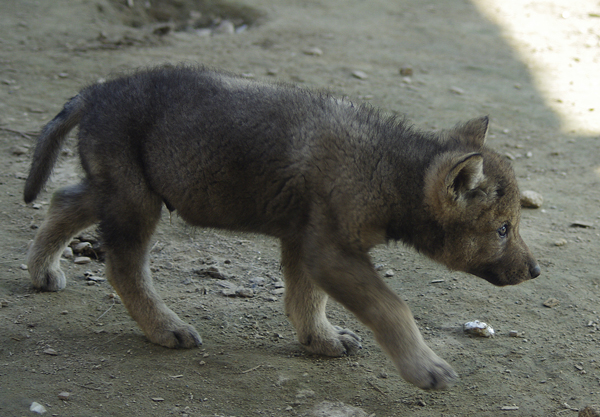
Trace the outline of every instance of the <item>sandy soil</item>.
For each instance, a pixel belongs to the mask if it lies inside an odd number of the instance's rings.
[[[570,416],[586,405],[600,407],[600,141],[598,93],[600,50],[600,3],[560,1],[531,2],[412,0],[289,0],[285,1],[249,0],[231,6],[215,2],[202,7],[191,0],[152,1],[98,0],[3,0],[0,9],[0,416],[27,416],[34,401],[56,416],[467,416]],[[200,62],[258,78],[281,80],[332,91],[407,116],[418,125],[432,130],[483,114],[492,116],[491,146],[513,160],[521,188],[543,194],[543,208],[523,211],[522,234],[544,269],[541,278],[512,288],[496,288],[472,276],[447,271],[400,245],[378,248],[371,254],[383,273],[391,269],[390,285],[408,301],[430,346],[462,375],[459,383],[447,392],[423,392],[404,382],[375,343],[370,332],[340,307],[331,302],[331,321],[357,330],[363,336],[363,348],[357,356],[332,359],[307,355],[301,349],[283,312],[277,242],[261,237],[192,229],[175,216],[163,220],[152,251],[155,280],[168,305],[200,331],[205,345],[195,350],[170,350],[149,344],[105,281],[88,281],[86,271],[102,279],[104,266],[99,260],[80,266],[65,258],[68,287],[60,293],[37,293],[31,289],[24,264],[26,248],[44,217],[52,191],[80,176],[76,156],[67,148],[49,185],[34,206],[23,204],[21,193],[35,134],[82,86],[115,71],[167,62]],[[462,323],[476,319],[488,322],[497,330],[494,339],[473,338],[463,334]],[[254,290],[252,297],[227,297],[222,292],[240,286]],[[231,22],[238,33],[228,34],[228,24],[218,25],[220,18]],[[219,271],[221,280],[206,272],[211,266]],[[543,305],[550,297],[557,300],[551,308]]]

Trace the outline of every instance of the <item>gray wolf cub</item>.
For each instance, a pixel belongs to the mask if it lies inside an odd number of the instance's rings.
[[[359,337],[349,330],[332,325],[324,314],[328,295],[341,303],[373,331],[376,339],[395,364],[403,378],[423,389],[439,389],[451,385],[457,374],[425,344],[407,305],[377,276],[368,253],[373,246],[393,240],[403,242],[452,269],[469,272],[498,285],[512,285],[540,275],[540,269],[519,234],[520,210],[518,187],[512,170],[504,158],[484,146],[489,118],[481,117],[437,134],[420,132],[398,119],[381,115],[377,110],[288,85],[262,83],[203,68],[168,66],[144,70],[87,87],[64,105],[64,109],[42,129],[23,196],[26,202],[34,200],[48,179],[66,134],[79,125],[79,153],[85,177],[80,183],[57,191],[27,257],[34,288],[57,292],[67,284],[58,262],[63,250],[74,234],[98,222],[106,253],[106,275],[133,318],[152,342],[168,347],[193,347],[202,343],[198,332],[168,308],[154,289],[148,262],[148,246],[164,205],[192,225],[266,234],[280,239],[283,273],[286,285],[285,310],[297,333],[299,341],[309,352],[332,356],[354,353],[360,346]]]

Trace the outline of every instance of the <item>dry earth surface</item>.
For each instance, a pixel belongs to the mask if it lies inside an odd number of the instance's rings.
[[[32,416],[31,403],[37,402],[52,416],[573,416],[584,406],[600,407],[600,77],[600,1],[406,0],[243,0],[239,3],[193,0],[2,0],[0,10],[0,416]],[[79,265],[66,258],[61,262],[68,277],[68,288],[58,293],[33,292],[24,265],[27,246],[44,218],[52,192],[81,175],[71,138],[49,185],[33,206],[22,203],[22,190],[36,133],[82,86],[113,73],[137,67],[182,61],[201,63],[258,78],[291,82],[368,102],[389,112],[402,113],[424,129],[442,128],[487,113],[493,121],[489,145],[513,160],[521,190],[533,190],[544,196],[543,208],[523,210],[522,234],[542,266],[542,277],[515,287],[497,288],[475,277],[446,270],[399,244],[376,248],[371,255],[388,282],[409,303],[429,345],[458,371],[462,379],[448,392],[424,392],[404,382],[375,343],[371,333],[342,308],[330,302],[330,320],[356,330],[363,337],[363,349],[356,356],[331,359],[304,354],[283,312],[278,242],[263,237],[189,228],[176,215],[163,220],[152,247],[152,267],[158,288],[169,306],[199,330],[205,344],[199,349],[169,350],[149,343],[105,282],[102,261]],[[471,337],[463,333],[462,324],[475,318],[491,324],[497,332],[493,339]]]

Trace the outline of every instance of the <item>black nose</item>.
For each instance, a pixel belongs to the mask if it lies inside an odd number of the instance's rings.
[[[538,264],[537,263],[532,266],[531,266],[529,271],[530,273],[531,278],[536,278],[541,274],[541,270]]]

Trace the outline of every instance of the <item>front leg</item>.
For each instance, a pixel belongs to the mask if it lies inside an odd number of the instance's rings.
[[[347,247],[342,248],[327,238],[313,240],[309,245],[310,250],[305,252],[304,261],[312,279],[331,296],[351,311],[372,330],[378,343],[393,361],[403,378],[422,389],[442,389],[451,385],[458,377],[450,365],[440,358],[426,345],[422,336],[417,327],[409,308],[385,283],[375,271],[367,254]]]
[[[286,314],[296,329],[299,341],[309,352],[322,355],[335,357],[347,354],[355,354],[361,347],[359,337],[349,330],[331,324],[326,317],[326,305],[328,297],[326,293],[312,282],[308,276],[304,265],[301,261],[301,255],[300,246],[291,242],[282,241],[282,262],[284,277],[286,285],[285,302],[285,308]]]

